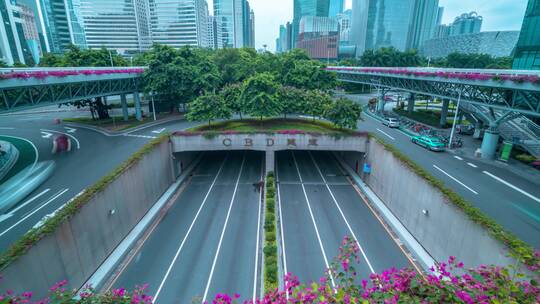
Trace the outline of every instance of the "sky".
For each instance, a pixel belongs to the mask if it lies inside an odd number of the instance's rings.
[[[439,0],[439,5],[444,7],[443,23],[447,24],[452,22],[456,16],[466,12],[475,11],[484,18],[483,20],[482,31],[507,30],[520,30],[524,14],[527,4],[527,0]],[[293,0],[248,0],[255,13],[255,40],[257,49],[262,48],[266,44],[269,51],[275,51],[275,39],[278,37],[280,25],[292,20],[293,12]],[[350,8],[352,0],[346,0],[346,8]],[[213,0],[208,0],[209,7],[212,8]]]

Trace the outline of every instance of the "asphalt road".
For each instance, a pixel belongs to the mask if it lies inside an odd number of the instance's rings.
[[[401,131],[384,126],[378,121],[364,114],[363,121],[358,123],[358,130],[371,132],[378,134],[380,138],[393,145],[428,171],[475,206],[494,219],[504,227],[526,242],[536,248],[540,248],[540,178],[535,180],[525,175],[519,175],[505,168],[466,157],[458,156],[448,152],[440,153],[428,151],[422,147],[412,144],[409,136]],[[353,96],[354,99],[363,104],[367,103],[369,96]]]
[[[14,242],[46,216],[54,212],[86,188],[90,186],[123,162],[150,140],[166,132],[183,129],[193,126],[194,122],[178,121],[164,123],[157,126],[149,126],[114,136],[109,136],[93,130],[54,123],[54,119],[58,118],[89,115],[79,111],[69,112],[35,113],[4,115],[0,115],[0,135],[23,138],[31,143],[37,152],[34,158],[36,162],[51,160],[55,162],[55,170],[49,178],[6,214],[0,216],[0,250],[5,250]],[[68,134],[72,139],[72,151],[67,153],[52,154],[52,138],[59,133]]]
[[[258,243],[262,235],[256,232],[262,228],[261,219],[260,189],[255,185],[263,178],[263,153],[238,151],[236,152],[212,152],[206,153],[182,192],[141,248],[118,277],[113,286],[132,287],[142,282],[149,284],[149,293],[153,295],[157,303],[200,303],[202,299],[211,300],[216,293],[240,294],[243,299],[252,299],[259,294],[261,270],[261,255],[262,249]]]
[[[360,255],[361,261],[357,269],[360,278],[368,278],[371,273],[394,267],[411,267],[410,263],[397,245],[358,195],[341,170],[337,162],[329,152],[283,151],[276,154],[276,167],[278,186],[278,197],[282,226],[282,248],[285,248],[285,273],[291,272],[303,282],[318,281],[324,274],[329,265],[336,256],[344,236],[348,235],[355,238],[361,250]]]

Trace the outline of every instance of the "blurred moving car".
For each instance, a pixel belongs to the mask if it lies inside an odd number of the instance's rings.
[[[400,124],[399,119],[392,117],[386,117],[382,122],[382,124],[387,126],[391,128],[399,128]]]
[[[445,150],[445,143],[442,142],[439,138],[427,136],[415,136],[410,140],[414,143],[432,151],[434,151],[441,152]]]
[[[473,135],[475,131],[475,127],[472,125],[466,125],[458,124],[460,125],[456,125],[456,130],[458,134],[465,135]]]
[[[52,153],[54,154],[62,152],[67,152],[71,151],[71,139],[67,136],[65,134],[61,134],[53,138],[53,144]]]

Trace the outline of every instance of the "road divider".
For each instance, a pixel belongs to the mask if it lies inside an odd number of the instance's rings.
[[[276,230],[276,215],[275,217],[276,189],[274,172],[268,172],[265,185],[265,208],[264,235],[264,288],[266,292],[272,291],[278,288],[278,254]]]

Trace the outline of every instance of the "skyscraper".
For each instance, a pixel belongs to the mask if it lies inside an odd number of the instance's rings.
[[[35,15],[31,8],[23,4],[18,4],[13,1],[7,0],[0,0],[0,59],[9,64],[13,64],[17,62],[32,65],[37,64],[42,53],[40,44]]]
[[[71,43],[83,48],[87,47],[82,17],[80,11],[81,0],[38,0],[40,5],[37,7],[43,29],[46,33],[46,42],[48,51],[56,53],[63,52]]]
[[[254,13],[250,6],[250,3],[247,1],[245,1],[244,4],[243,25],[243,37],[244,39],[243,46],[250,47],[254,47],[254,17],[255,19]]]
[[[208,5],[206,0],[149,0],[150,29],[152,42],[171,46],[177,48],[187,45],[205,47],[209,47],[208,32]]]
[[[244,19],[245,14],[246,0],[214,0],[214,16],[220,19],[222,26],[223,47],[244,47],[244,28],[245,24]]]
[[[415,0],[370,0],[368,13],[366,41],[365,49],[377,49],[383,47],[393,47],[402,51],[406,49],[409,35],[410,27],[413,21],[413,16]]]
[[[314,16],[325,17],[329,16],[329,7],[330,5],[329,0],[294,0],[293,15],[293,21],[292,28],[293,32],[292,43],[292,47],[296,47],[296,42],[298,38],[299,32],[299,27],[301,18],[305,16]]]
[[[343,13],[344,9],[344,0],[330,0],[329,7],[329,17],[337,17],[337,15]]]
[[[540,0],[529,0],[525,14],[524,19],[519,38],[515,51],[513,66],[513,69],[519,69],[540,70]]]
[[[409,38],[407,44],[407,49],[419,49],[423,43],[425,41],[434,37],[435,35],[439,18],[439,0],[416,0],[414,4],[412,19],[410,26]]]
[[[151,44],[150,30],[149,25],[148,0],[81,0],[81,14],[83,18],[85,32],[87,45],[90,48],[101,48],[114,49],[121,53],[133,53],[143,51],[149,48]]]
[[[297,48],[306,50],[310,58],[318,59],[335,60],[338,58],[339,39],[339,26],[338,19],[334,17],[303,16],[300,22],[297,44]]]
[[[455,18],[454,22],[450,26],[450,30],[449,35],[471,34],[480,32],[483,20],[482,16],[480,16],[475,12],[471,12],[469,13],[465,13]]]

